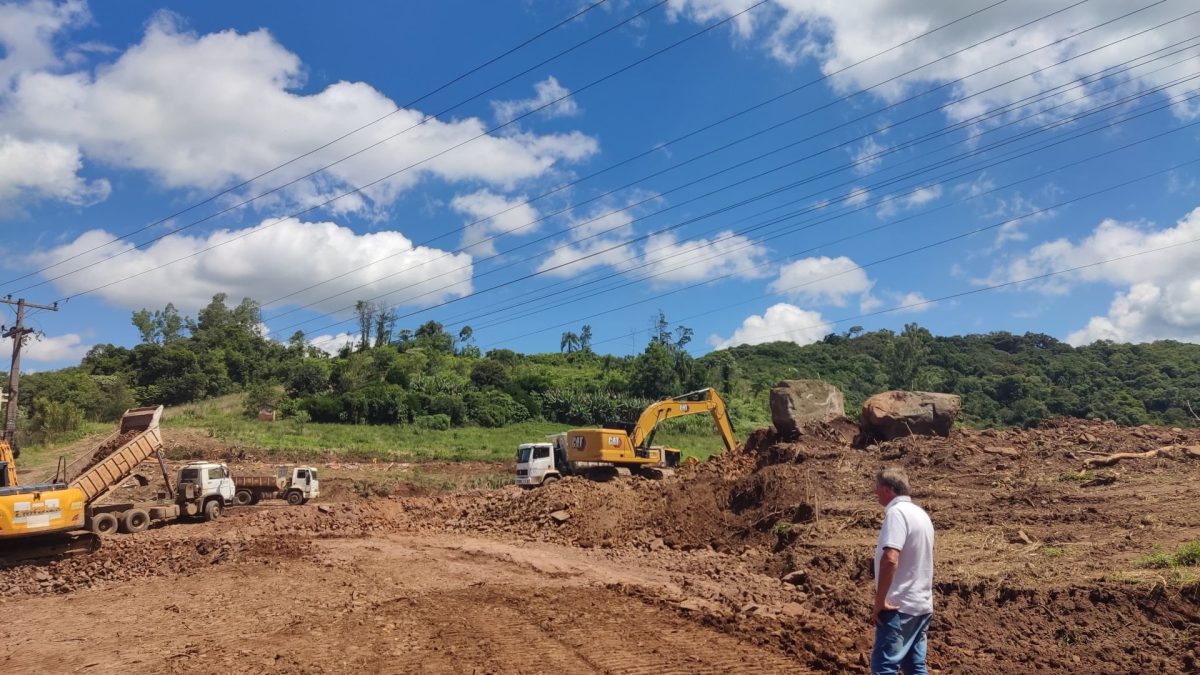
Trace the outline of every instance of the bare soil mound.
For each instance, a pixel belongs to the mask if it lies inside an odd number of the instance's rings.
[[[1049,420],[1033,430],[957,430],[948,437],[907,437],[855,449],[855,425],[844,419],[801,427],[799,438],[783,442],[770,429],[758,430],[738,449],[682,470],[676,477],[656,482],[639,478],[600,483],[571,478],[530,492],[510,488],[491,498],[467,502],[448,525],[466,531],[498,531],[583,547],[701,550],[754,558],[759,571],[786,582],[807,608],[835,621],[826,623],[810,617],[807,630],[827,633],[815,642],[782,633],[771,639],[817,668],[860,667],[870,644],[863,626],[869,607],[873,545],[882,511],[873,498],[873,473],[886,464],[905,466],[914,484],[914,499],[930,512],[938,531],[938,613],[933,627],[934,663],[956,672],[992,672],[998,667],[1097,672],[1196,672],[1199,611],[1195,582],[1150,579],[1136,561],[1160,544],[1169,548],[1196,535],[1200,517],[1186,494],[1200,475],[1200,463],[1182,453],[1125,461],[1098,472],[1085,468],[1088,458],[1197,444],[1198,429],[1126,428],[1110,423],[1068,419]],[[717,612],[709,619],[762,639],[762,632],[737,603],[724,602],[728,614]]]

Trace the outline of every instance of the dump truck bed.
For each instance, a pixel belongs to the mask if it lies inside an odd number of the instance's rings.
[[[130,409],[123,415],[117,433],[110,437],[87,459],[89,463],[95,460],[96,455],[105,455],[85,469],[70,482],[70,487],[77,488],[83,492],[86,503],[91,503],[108,493],[130,477],[139,464],[152,456],[163,447],[159,422],[163,409],[162,405]]]
[[[273,476],[254,475],[248,476],[234,476],[233,478],[236,488],[279,490],[286,486],[286,480]]]

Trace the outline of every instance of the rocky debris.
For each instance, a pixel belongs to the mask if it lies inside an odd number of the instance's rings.
[[[550,519],[560,524],[567,522],[571,518],[571,514],[565,510],[558,510],[549,514]]]
[[[948,437],[961,407],[961,399],[957,395],[927,392],[889,391],[872,396],[864,402],[860,425],[865,441],[881,440],[886,441],[912,435]]]
[[[811,422],[823,422],[845,415],[844,398],[842,392],[830,383],[820,380],[784,380],[775,385],[770,392],[770,405],[773,423],[782,438],[794,438],[798,433],[800,428]]]

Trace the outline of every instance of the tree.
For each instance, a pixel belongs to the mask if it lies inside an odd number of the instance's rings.
[[[390,344],[392,340],[392,336],[398,316],[395,310],[387,307],[379,307],[374,317],[375,336],[374,347],[378,348],[384,345]]]
[[[578,336],[578,342],[580,351],[587,352],[592,352],[591,346],[593,335],[591,326],[587,324],[582,326],[581,331]]]
[[[691,341],[694,333],[693,329],[682,325],[676,326],[675,334],[678,336],[673,345],[676,350],[683,350],[686,345]]]
[[[472,367],[470,378],[473,384],[481,390],[490,387],[499,388],[505,388],[509,382],[508,372],[504,365],[491,359],[482,359]]]
[[[143,308],[132,313],[132,322],[139,332],[142,342],[146,344],[159,344],[158,336],[151,312],[147,309]]]
[[[156,310],[152,313],[146,308],[133,312],[132,317],[132,322],[138,330],[143,343],[150,344],[165,344],[175,342],[184,338],[183,331],[185,324],[185,318],[180,315],[172,303],[168,303],[162,310]]]
[[[575,333],[571,331],[563,332],[560,341],[560,353],[564,351],[570,353],[575,352],[579,345],[579,336]]]
[[[634,395],[648,398],[657,399],[680,393],[682,387],[677,373],[675,355],[669,346],[653,340],[634,362],[634,372],[629,385]]]
[[[652,334],[651,341],[664,345],[672,345],[672,334],[669,328],[669,324],[663,311],[659,310],[656,319],[653,319]]]
[[[916,389],[917,374],[924,364],[929,354],[929,344],[932,340],[932,334],[914,322],[906,325],[902,334],[890,342],[884,356],[884,365],[889,374],[889,386],[895,389]]]
[[[454,337],[445,331],[442,324],[432,320],[421,325],[416,331],[413,340],[415,345],[441,354],[454,354]]]
[[[303,356],[306,349],[306,340],[304,332],[301,330],[296,330],[288,340],[288,350],[298,356]]]
[[[357,349],[361,351],[369,348],[372,329],[374,322],[375,308],[370,302],[363,300],[357,300],[355,306],[355,310],[360,336]]]

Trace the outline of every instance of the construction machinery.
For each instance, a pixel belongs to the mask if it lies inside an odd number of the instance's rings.
[[[516,485],[532,487],[553,482],[567,475],[581,475],[594,480],[608,480],[616,476],[637,474],[650,478],[661,478],[671,474],[680,463],[682,455],[680,450],[651,444],[658,426],[665,420],[683,416],[709,413],[727,450],[732,450],[736,443],[725,403],[713,388],[708,388],[655,402],[643,410],[636,421],[618,428],[582,428],[551,436],[547,442],[521,444],[517,451]]]
[[[309,466],[300,466],[282,465],[276,467],[276,476],[234,476],[235,485],[234,504],[240,506],[256,504],[262,499],[282,499],[293,505],[302,505],[310,499],[319,497],[319,484],[317,468]]]
[[[15,468],[16,455],[5,442],[0,444],[0,560],[12,560],[94,549],[100,545],[98,536],[116,531],[137,532],[146,529],[152,521],[185,516],[202,516],[210,520],[219,516],[222,508],[232,503],[234,488],[228,467],[214,463],[190,463],[181,469],[174,491],[162,451],[163,447],[159,423],[163,410],[162,405],[130,409],[122,417],[118,429],[92,451],[69,466],[61,457],[54,478],[44,483],[18,484]],[[143,503],[105,503],[103,499],[133,476],[138,465],[155,456],[167,488],[158,501]]]

